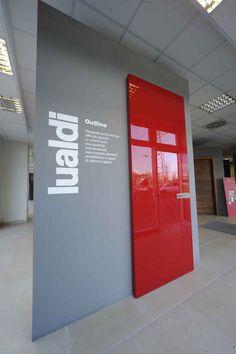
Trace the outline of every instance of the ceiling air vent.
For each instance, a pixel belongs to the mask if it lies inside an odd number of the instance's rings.
[[[226,125],[226,121],[220,120],[218,121],[217,121],[207,124],[206,127],[208,129],[215,129],[223,126]]]

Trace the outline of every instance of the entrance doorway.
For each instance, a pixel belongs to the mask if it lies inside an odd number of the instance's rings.
[[[213,158],[194,158],[195,172],[196,188],[197,204],[197,208],[198,214],[202,214],[215,215],[217,214],[216,199],[215,178],[214,173],[214,162]]]

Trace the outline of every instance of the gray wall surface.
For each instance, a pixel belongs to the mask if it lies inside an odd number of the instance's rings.
[[[217,201],[217,205],[218,215],[225,216],[227,215],[227,211],[224,192],[223,183],[224,172],[223,159],[223,152],[221,148],[215,147],[217,148],[194,148],[194,157],[213,157],[214,159],[215,169],[216,185]]]
[[[132,294],[130,217],[127,118],[126,79],[128,73],[134,74],[185,97],[186,111],[186,123],[188,135],[189,166],[191,181],[191,203],[195,262],[199,262],[199,255],[191,129],[188,99],[188,84],[186,80],[130,50],[125,48],[44,4],[39,1],[36,114],[35,170],[34,252],[33,263],[33,340]],[[79,194],[47,195],[47,188],[55,183],[55,149],[48,148],[48,139],[56,139],[55,128],[48,126],[48,111],[54,111],[79,117]],[[85,127],[84,122],[86,118],[106,123],[108,132],[121,136],[112,145],[112,149],[118,153],[117,159],[110,165],[86,164],[84,160],[84,133]]]
[[[0,226],[2,222],[2,189],[3,185],[2,187],[3,178],[2,161],[2,140],[0,137]]]

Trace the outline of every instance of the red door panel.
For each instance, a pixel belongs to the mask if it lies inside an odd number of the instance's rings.
[[[135,298],[141,296],[188,272],[193,271],[193,260],[189,186],[189,184],[184,105],[184,98],[132,75],[128,75],[128,109],[131,179],[131,204],[132,226],[133,276],[133,290]]]

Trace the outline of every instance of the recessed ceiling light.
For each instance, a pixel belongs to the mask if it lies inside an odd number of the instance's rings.
[[[13,75],[10,62],[7,48],[6,43],[4,39],[0,39],[0,72],[10,75]]]
[[[235,103],[236,102],[234,98],[233,98],[227,94],[223,94],[221,95],[216,97],[200,106],[199,108],[210,113],[212,113],[218,111],[218,110]]]
[[[217,121],[207,124],[206,127],[208,129],[215,129],[223,126],[226,125],[226,121],[220,120],[218,121]]]
[[[0,109],[16,113],[21,113],[22,111],[21,103],[20,102],[19,98],[10,97],[8,96],[0,95]]]
[[[209,13],[210,13],[223,1],[221,0],[197,0],[200,5]]]

